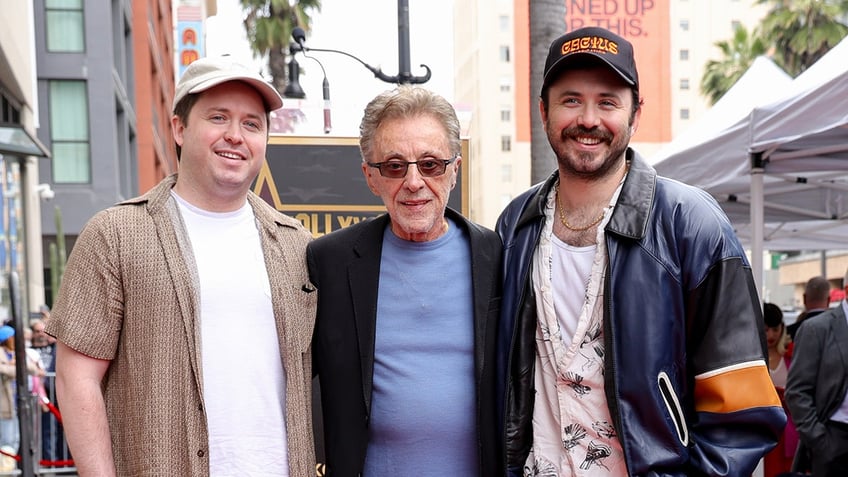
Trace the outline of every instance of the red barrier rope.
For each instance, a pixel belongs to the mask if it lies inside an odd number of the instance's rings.
[[[64,460],[47,460],[43,459],[38,462],[43,467],[70,467],[74,465],[74,461],[72,459]],[[21,459],[19,455],[14,455],[6,452],[0,449],[0,454],[13,458],[15,461],[20,462]]]
[[[38,462],[41,467],[74,467],[74,462],[72,459],[58,460],[49,460],[43,459]],[[60,425],[63,422],[59,410],[50,401],[46,396],[41,396],[41,401],[43,405],[47,407],[50,412],[57,420]],[[19,463],[21,459],[19,455],[7,453],[0,448],[0,454],[13,458]]]
[[[44,404],[53,415],[56,419],[59,424],[62,424],[62,419],[58,409],[50,401],[45,395],[41,397],[42,404]]]

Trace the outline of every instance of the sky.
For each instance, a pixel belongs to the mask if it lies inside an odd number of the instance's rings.
[[[312,31],[308,33],[305,43],[308,47],[342,50],[355,56],[391,76],[398,75],[398,2],[394,0],[322,0],[322,12],[313,15]],[[424,85],[453,102],[453,0],[408,0],[409,14],[410,71],[415,76],[424,75],[425,70],[418,65],[425,64],[431,68],[433,77]],[[317,58],[324,67],[330,87],[330,92],[333,128],[330,135],[339,136],[357,136],[359,123],[364,107],[374,96],[395,86],[378,79],[361,64],[341,54],[313,52],[309,55]],[[217,0],[217,15],[207,19],[206,54],[210,56],[228,53],[240,59],[243,63],[261,66],[261,61],[253,58],[245,36],[239,0]],[[301,67],[301,84],[308,97],[304,100],[285,100],[286,106],[299,107],[307,114],[308,123],[296,132],[305,135],[324,135],[322,117],[322,70],[315,61],[298,54],[297,60]]]

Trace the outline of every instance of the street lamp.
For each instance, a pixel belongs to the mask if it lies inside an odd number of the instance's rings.
[[[390,76],[386,74],[379,68],[370,65],[354,55],[344,51],[333,49],[308,47],[305,45],[306,35],[305,31],[299,27],[295,27],[292,32],[294,43],[289,46],[291,59],[289,65],[288,83],[284,91],[284,96],[301,99],[305,97],[305,93],[299,82],[299,66],[294,55],[299,51],[306,57],[316,61],[321,68],[323,76],[324,122],[325,133],[329,133],[330,123],[330,113],[329,84],[324,67],[318,59],[307,54],[307,52],[321,52],[341,54],[357,61],[372,73],[378,79],[386,83],[403,84],[420,84],[425,83],[431,78],[431,71],[429,67],[423,64],[419,65],[425,69],[425,74],[421,76],[415,76],[410,71],[409,15],[408,0],[398,0],[398,39],[399,71],[397,75]]]
[[[323,77],[323,81],[324,121],[324,132],[328,134],[331,130],[331,108],[329,88],[329,84],[324,66],[317,58],[307,55],[305,50],[302,46],[302,39],[300,45],[290,44],[289,47],[291,59],[289,63],[288,74],[288,82],[283,93],[283,97],[298,99],[303,99],[306,95],[302,87],[299,82],[299,65],[296,59],[295,54],[299,51],[303,52],[303,56],[316,62],[321,69]],[[295,30],[303,31],[298,26]]]
[[[304,91],[299,82],[300,69],[295,57],[296,49],[294,45],[290,44],[289,46],[290,60],[288,66],[288,81],[282,95],[287,98],[302,99],[306,96]]]
[[[307,47],[305,44],[305,31],[298,26],[293,29],[292,36],[296,43],[295,50],[305,52],[309,51],[333,53],[341,54],[355,60],[375,75],[375,77],[386,83],[403,84],[421,84],[427,82],[431,76],[431,69],[426,65],[420,64],[426,71],[423,76],[414,76],[409,70],[409,55],[408,22],[405,37],[405,41],[401,41],[399,45],[399,66],[400,72],[396,75],[390,76],[384,73],[380,68],[372,66],[352,54],[344,51],[333,49]],[[405,35],[400,32],[402,29],[399,22],[399,37],[403,37]]]

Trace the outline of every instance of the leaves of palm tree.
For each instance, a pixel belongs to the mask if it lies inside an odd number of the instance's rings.
[[[701,91],[712,104],[718,101],[737,81],[747,70],[756,58],[766,52],[765,44],[756,32],[750,34],[744,26],[740,26],[736,30],[733,37],[730,41],[720,41],[715,44],[722,52],[722,60],[711,60],[707,63],[701,82]]]
[[[843,23],[848,13],[848,0],[758,0],[757,4],[771,4],[772,8],[762,21],[762,34],[767,45],[774,48],[775,61],[791,75],[796,76],[813,64],[848,34],[848,27]]]
[[[244,15],[243,22],[250,47],[255,57],[268,56],[268,68],[273,80],[274,86],[281,91],[285,88],[286,77],[286,51],[290,42],[292,31],[296,25],[309,32],[311,24],[310,14],[321,10],[321,0],[295,0],[291,4],[289,0],[240,0]]]

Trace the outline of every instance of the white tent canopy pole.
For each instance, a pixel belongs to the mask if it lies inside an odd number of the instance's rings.
[[[756,287],[758,294],[762,300],[764,274],[763,263],[764,211],[763,205],[764,197],[763,179],[764,169],[762,163],[762,157],[758,154],[751,154],[751,205],[750,210],[752,230],[751,261],[752,271]]]

